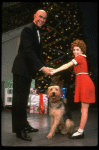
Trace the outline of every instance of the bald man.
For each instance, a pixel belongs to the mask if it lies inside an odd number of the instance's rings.
[[[33,22],[23,29],[21,35],[20,39],[20,43],[17,56],[16,57],[14,61],[12,69],[13,77],[13,93],[12,112],[12,131],[17,134],[16,135],[17,137],[22,139],[25,140],[30,141],[32,140],[30,136],[26,133],[31,132],[36,132],[39,130],[34,128],[30,126],[27,120],[27,113],[26,111],[28,100],[30,89],[30,87],[32,79],[35,79],[36,73],[36,72],[41,71],[45,74],[50,75],[51,70],[52,72],[52,68],[45,67],[45,63],[41,55],[41,40],[40,33],[39,29],[43,26],[46,21],[47,17],[47,13],[43,10],[39,10],[34,14],[34,18]]]

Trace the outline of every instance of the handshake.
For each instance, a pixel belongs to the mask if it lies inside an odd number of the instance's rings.
[[[46,75],[54,75],[56,69],[51,68],[47,67],[43,67],[42,70],[42,72]]]

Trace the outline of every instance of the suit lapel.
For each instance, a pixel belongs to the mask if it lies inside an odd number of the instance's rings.
[[[40,45],[41,41],[41,34],[39,30],[40,38],[40,44],[39,41],[37,30],[35,23],[33,21],[32,25],[32,29],[35,34],[35,37],[38,44]]]

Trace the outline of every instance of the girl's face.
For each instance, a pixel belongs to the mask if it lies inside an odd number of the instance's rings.
[[[73,48],[73,53],[76,58],[77,56],[82,54],[83,53],[79,47],[75,46]]]

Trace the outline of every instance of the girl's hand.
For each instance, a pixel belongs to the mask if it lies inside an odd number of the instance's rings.
[[[53,76],[55,74],[55,70],[57,69],[55,69],[49,73],[51,74],[49,75]]]
[[[55,68],[53,68],[47,67],[51,73],[54,69]]]

